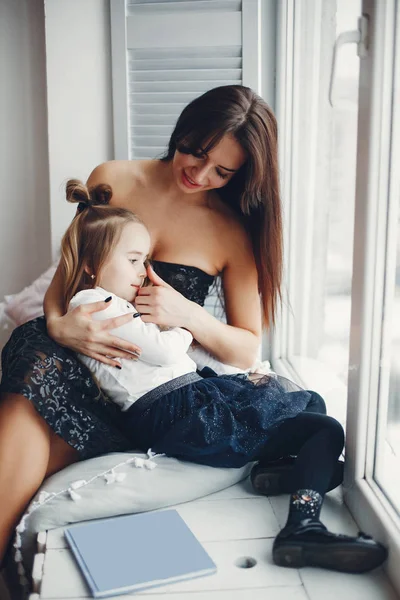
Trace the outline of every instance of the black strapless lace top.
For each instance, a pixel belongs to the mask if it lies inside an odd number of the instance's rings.
[[[156,273],[165,281],[180,293],[188,299],[202,306],[203,306],[211,285],[214,283],[215,277],[196,267],[161,261],[152,260],[151,263]]]

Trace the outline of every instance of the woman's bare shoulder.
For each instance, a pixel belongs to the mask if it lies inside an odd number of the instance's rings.
[[[142,194],[147,185],[147,176],[152,160],[114,160],[100,164],[92,171],[87,182],[88,187],[93,187],[100,184],[108,184],[112,189],[112,195],[111,204],[117,206],[128,208],[133,211],[132,202],[138,193]]]
[[[235,211],[216,194],[212,200],[212,206],[216,215],[216,219],[215,221],[219,231],[223,233],[232,243],[232,245],[236,246],[238,242],[243,242],[249,238],[245,228],[244,223],[239,214]]]
[[[218,195],[213,195],[210,204],[212,211],[211,227],[218,241],[219,254],[221,259],[221,271],[238,260],[238,255],[241,262],[245,261],[248,265],[254,262],[254,257],[252,247],[252,243],[243,221],[238,213],[225,203],[221,199]]]
[[[87,184],[89,186],[93,186],[102,183],[106,183],[115,188],[124,187],[127,185],[132,185],[132,181],[136,179],[142,179],[147,171],[150,160],[112,160],[100,164],[92,171],[88,179]]]

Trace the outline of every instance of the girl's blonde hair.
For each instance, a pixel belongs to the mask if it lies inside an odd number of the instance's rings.
[[[66,198],[68,202],[78,203],[78,210],[76,215],[63,237],[61,245],[61,259],[60,264],[64,289],[64,295],[65,310],[67,310],[70,301],[76,293],[84,289],[90,289],[94,287],[104,264],[119,240],[122,232],[123,226],[129,223],[143,223],[136,215],[126,209],[109,206],[112,195],[112,190],[110,186],[105,184],[100,184],[90,189],[79,180],[71,179],[66,183]],[[93,279],[90,274],[96,275]],[[90,273],[85,271],[85,266]]]

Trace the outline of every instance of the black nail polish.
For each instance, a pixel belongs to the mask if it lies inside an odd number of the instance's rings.
[[[107,303],[108,302],[112,300],[112,296],[107,297],[104,301],[105,302]]]
[[[136,318],[141,316],[142,315],[138,312],[137,312],[133,314],[133,318]]]
[[[117,369],[121,370],[123,368],[119,365],[115,365]]]

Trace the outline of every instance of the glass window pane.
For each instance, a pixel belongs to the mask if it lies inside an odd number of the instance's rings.
[[[379,368],[379,386],[374,469],[374,478],[400,515],[400,345],[400,170],[399,166],[400,156],[400,105],[399,101],[400,65],[400,5],[397,9],[394,43],[394,62],[392,70],[393,76],[390,93],[390,115],[385,116],[390,119],[390,132],[388,138],[389,150],[387,210],[386,237],[384,264],[385,274],[383,293],[381,342]]]
[[[386,277],[384,308],[385,317],[382,344],[385,349],[381,356],[380,375],[378,420],[375,461],[374,477],[395,508],[400,513],[400,401],[400,198],[399,196],[397,209],[392,212],[397,213],[395,239],[388,238]],[[395,254],[394,265],[390,259],[391,254]],[[396,217],[393,213],[388,218]]]
[[[323,325],[316,353],[317,360],[326,363],[347,387],[351,306],[351,295],[356,174],[359,60],[355,44],[349,44],[339,49],[337,79],[335,86],[334,105],[332,112],[332,135],[330,184],[327,193],[327,222],[326,264],[323,306]],[[337,36],[344,31],[357,28],[357,20],[361,12],[361,2],[342,0],[337,4]]]
[[[307,193],[310,185],[309,172],[304,171],[297,175],[297,188],[293,193],[292,204],[299,203],[305,211],[312,195],[314,204],[306,217],[300,215],[301,210],[297,207],[295,222],[299,230],[304,225],[302,233],[296,232],[296,263],[291,262],[291,271],[298,269],[290,292],[290,302],[293,312],[292,328],[289,333],[289,346],[288,359],[305,383],[310,384],[326,395],[331,391],[339,408],[336,416],[343,422],[345,418],[350,327],[353,245],[357,144],[359,62],[355,44],[347,44],[339,50],[333,93],[333,108],[328,101],[328,96],[332,51],[336,37],[342,32],[357,29],[361,8],[361,0],[338,0],[323,4],[331,10],[330,18],[321,24],[319,97],[317,114],[313,111],[302,111],[300,124],[302,134],[298,151],[300,165],[307,159],[307,131],[317,119],[316,152],[308,158],[315,163],[312,194]],[[309,245],[308,257],[303,258]],[[324,12],[323,19],[330,17]]]

